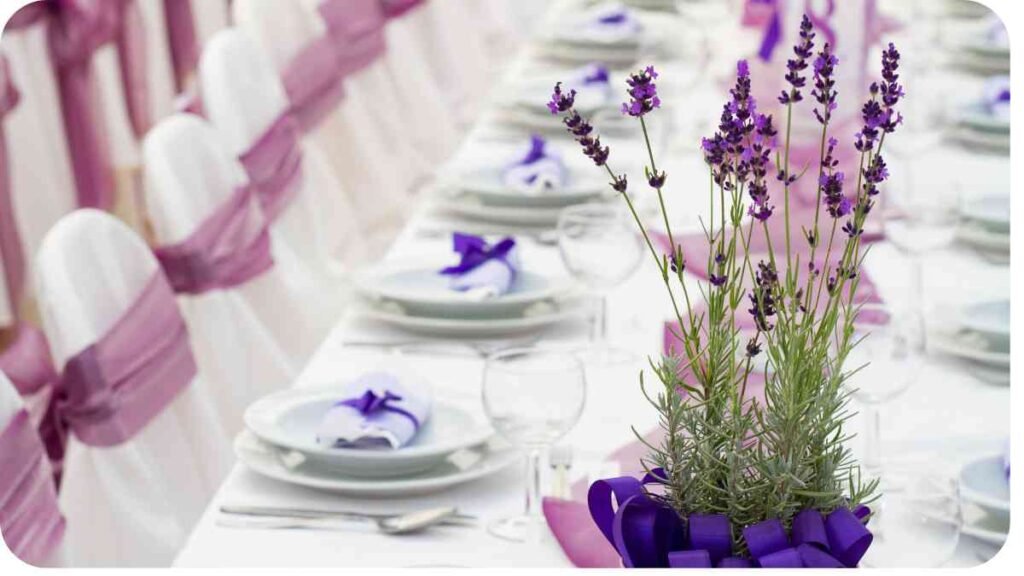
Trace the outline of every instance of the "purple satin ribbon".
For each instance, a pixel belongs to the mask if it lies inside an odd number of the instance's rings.
[[[609,72],[607,67],[603,65],[595,65],[592,70],[583,77],[582,81],[583,85],[601,84],[605,84],[609,83]]]
[[[426,0],[380,0],[384,12],[387,18],[391,19],[399,17],[405,14],[415,8],[423,4]]]
[[[779,519],[768,520],[743,528],[743,536],[752,559],[733,556],[731,521],[722,514],[692,514],[684,522],[672,508],[650,497],[644,489],[644,485],[661,483],[663,472],[656,469],[641,480],[628,476],[596,481],[588,492],[588,505],[593,521],[618,553],[626,568],[669,568],[755,567],[822,568],[856,567],[874,538],[863,522],[871,511],[862,506],[853,511],[842,506],[825,516],[815,510],[804,510],[794,517],[792,530],[788,535]]]
[[[507,257],[516,244],[515,240],[507,236],[492,247],[481,237],[467,234],[455,233],[453,237],[453,250],[460,255],[461,259],[458,265],[447,267],[441,270],[441,274],[451,276],[459,276],[471,271],[489,261],[496,260],[503,262],[515,273],[514,267],[507,262]]]
[[[602,24],[620,24],[625,22],[628,18],[628,14],[625,10],[622,10],[600,17],[597,21]]]
[[[302,166],[301,132],[297,121],[291,114],[281,114],[239,159],[243,165],[256,192],[259,202],[268,222],[273,222],[296,196],[303,181]]]
[[[365,418],[379,412],[389,412],[401,415],[409,419],[412,423],[415,429],[419,429],[421,424],[414,414],[408,411],[391,403],[402,401],[402,397],[389,391],[385,391],[383,395],[379,395],[372,390],[366,390],[361,396],[341,401],[336,404],[336,406],[347,406],[352,407],[359,411]]]
[[[182,94],[187,89],[198,63],[199,57],[199,51],[192,8],[192,0],[163,0],[164,15],[166,23],[168,44],[174,75],[176,93]]]
[[[15,340],[0,354],[0,372],[4,373],[13,384],[21,396],[32,396],[54,383],[58,378],[53,366],[50,350],[45,337],[39,329],[27,324],[18,324]]]
[[[188,334],[172,290],[163,273],[157,271],[136,300],[105,335],[66,362],[41,431],[50,458],[59,474],[69,432],[73,432],[78,440],[90,446],[106,447],[122,444],[132,438],[167,407],[190,383],[197,372],[189,343]]]
[[[126,109],[134,134],[141,139],[151,124],[146,72],[145,45],[140,11],[133,0],[42,0],[27,6],[14,15],[7,27],[19,28],[42,22],[48,27],[49,51],[56,75],[58,91],[79,206],[110,209],[114,200],[114,185],[103,117],[94,83],[92,57],[99,48],[111,42],[116,43]]]
[[[154,251],[175,293],[199,294],[212,290],[229,288],[243,284],[267,271],[273,266],[267,222],[257,204],[251,187],[242,187],[202,222],[186,240],[173,245],[156,247]]]
[[[20,95],[11,77],[7,59],[0,54],[0,256],[2,256],[2,267],[11,309],[16,318],[18,317],[22,293],[24,289],[25,257],[14,211],[6,139],[3,125],[5,117],[16,107],[20,99]]]
[[[32,565],[39,565],[47,562],[62,540],[65,528],[65,520],[60,511],[53,477],[40,439],[27,413],[20,409],[0,433],[0,531],[6,544],[16,557]]]
[[[766,9],[770,9],[771,13],[765,24],[765,28],[764,35],[759,48],[758,54],[761,60],[767,62],[771,61],[774,53],[782,38],[782,8],[779,4],[779,0],[748,0],[747,5],[747,11],[755,10],[754,5],[761,5]]]
[[[372,63],[384,53],[386,46],[384,27],[387,18],[380,0],[324,0],[318,5],[318,10],[326,25],[328,37],[332,42],[339,69],[343,75],[354,74]]]

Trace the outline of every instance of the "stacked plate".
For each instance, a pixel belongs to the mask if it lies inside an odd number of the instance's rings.
[[[973,148],[983,148],[1008,153],[1010,149],[1010,118],[1008,112],[1008,101],[997,105],[987,104],[983,98],[979,101],[961,108],[954,114],[956,137],[965,144]],[[995,99],[1002,90],[1009,90],[1009,77],[997,76],[990,79],[986,88],[986,97]]]
[[[502,180],[505,168],[521,147],[504,143],[476,145],[473,151],[475,157],[458,160],[449,167],[441,178],[439,205],[445,211],[470,220],[515,226],[554,227],[561,210],[568,206],[610,198],[613,194],[601,172],[591,163],[584,163],[585,159],[578,149],[564,149],[559,151],[568,171],[567,186],[530,193],[510,187]]]
[[[940,327],[932,341],[932,345],[942,352],[975,364],[972,373],[989,382],[1001,385],[1010,385],[1010,300],[993,300],[969,305],[960,310],[949,326]]]
[[[963,534],[991,546],[997,551],[1005,543],[1009,529],[1010,513],[1010,499],[1008,475],[1003,457],[993,456],[974,461],[963,468],[959,479],[961,500],[970,507],[965,505]]]
[[[552,115],[546,104],[550,99],[553,87],[558,82],[562,82],[564,90],[574,88],[571,76],[581,76],[581,69],[548,74],[532,75],[530,79],[511,85],[508,90],[509,95],[502,100],[503,119],[508,123],[536,132],[564,134],[566,129],[562,122],[562,115]],[[600,84],[579,89],[575,99],[574,108],[605,134],[623,131],[630,125],[618,108],[620,102],[609,84]]]
[[[1010,251],[1010,205],[1009,198],[1005,196],[989,196],[970,202],[961,207],[961,217],[957,232],[958,238],[965,244],[974,248],[990,259],[1001,262],[1008,262]]]
[[[498,338],[537,331],[580,314],[583,308],[567,280],[554,279],[528,270],[521,270],[506,295],[487,298],[474,298],[471,294],[452,290],[449,286],[449,278],[437,272],[446,264],[431,265],[420,262],[389,265],[364,274],[356,281],[356,287],[366,304],[364,314],[372,318],[408,331],[433,336],[456,338]]]
[[[1010,70],[1010,48],[1006,30],[1002,22],[993,14],[976,25],[972,24],[968,34],[964,35],[953,47],[955,61],[961,66],[980,73],[1008,74]]]
[[[972,0],[945,0],[945,10],[947,15],[954,18],[982,18],[992,14],[991,10],[985,6]]]
[[[642,26],[631,32],[606,33],[596,30],[594,24],[601,18],[622,14],[631,19],[636,17],[634,12],[617,3],[609,2],[587,9],[580,13],[563,17],[558,20],[557,24],[544,34],[539,49],[544,56],[554,60],[576,63],[587,63],[595,60],[605,62],[614,67],[627,67],[632,65],[639,59],[644,46],[644,32]]]
[[[316,430],[325,413],[339,400],[339,393],[334,389],[321,388],[313,390],[296,389],[273,394],[254,403],[245,413],[246,429],[235,439],[235,452],[240,461],[256,473],[288,483],[355,496],[372,497],[406,496],[438,491],[497,472],[516,460],[515,453],[492,439],[493,431],[483,418],[454,403],[435,400],[431,416],[410,444],[396,450],[329,448],[316,442]]]

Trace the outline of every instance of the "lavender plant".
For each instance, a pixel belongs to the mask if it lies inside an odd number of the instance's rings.
[[[643,466],[664,476],[664,492],[652,495],[674,508],[684,520],[691,513],[724,513],[732,520],[734,545],[743,550],[742,527],[775,517],[788,528],[796,512],[809,507],[827,512],[838,507],[869,503],[875,496],[877,480],[862,480],[859,466],[846,446],[844,426],[851,416],[846,382],[859,367],[847,367],[847,356],[856,344],[853,327],[860,307],[855,297],[865,254],[860,237],[889,173],[883,155],[884,141],[903,121],[896,107],[905,95],[898,74],[900,55],[891,43],[882,53],[881,81],[872,84],[861,112],[863,126],[853,143],[860,156],[853,194],[836,156],[840,142],[828,135],[838,102],[835,78],[838,59],[828,43],[815,53],[815,33],[810,19],[804,17],[785,78],[787,86],[778,99],[785,112],[784,144],[780,151],[774,117],[761,112],[752,94],[748,63],[740,61],[730,101],[723,106],[716,133],[700,143],[709,172],[711,212],[704,224],[709,282],[694,289],[684,279],[687,262],[664,207],[665,172],[658,169],[648,135],[648,117],[661,105],[655,82],[659,75],[651,65],[629,76],[622,113],[638,119],[646,144],[645,182],[657,197],[669,254],[657,249],[651,228],[640,217],[628,192],[627,176],[611,169],[609,147],[602,146],[593,126],[574,109],[574,95],[556,85],[549,106],[595,164],[608,172],[611,187],[621,193],[657,266],[676,319],[674,334],[682,347],[678,354],[650,362],[660,385],[653,392],[641,374],[641,390],[659,413],[664,439],[652,446]],[[789,159],[793,120],[810,80],[814,116],[822,128],[816,174],[795,174]],[[790,191],[800,178],[816,177],[817,199],[813,224],[791,234]],[[772,192],[781,188],[784,246],[774,246],[769,224],[780,217]],[[747,386],[756,369],[763,372],[765,391],[763,403],[747,397]],[[755,262],[750,250],[754,235],[763,233],[768,253]],[[744,336],[737,319],[745,313],[753,317],[753,336]],[[764,354],[761,369],[753,360]]]

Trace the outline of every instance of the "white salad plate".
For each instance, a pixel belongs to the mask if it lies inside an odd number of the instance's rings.
[[[589,171],[584,172],[568,167],[568,186],[530,193],[509,187],[502,180],[502,170],[497,167],[451,174],[446,180],[460,201],[476,201],[484,207],[521,208],[559,208],[592,200],[606,194],[608,189],[607,183],[591,165]]]
[[[244,414],[245,426],[259,439],[321,469],[351,477],[381,479],[419,473],[439,465],[453,453],[482,444],[492,437],[494,431],[481,417],[477,417],[465,409],[443,401],[435,401],[429,418],[409,444],[397,449],[362,449],[329,447],[317,443],[317,429],[323,417],[333,405],[344,399],[337,390],[318,388],[285,390],[265,397],[252,404]]]
[[[962,500],[976,505],[989,514],[998,519],[1009,519],[1010,511],[1010,493],[1002,456],[996,455],[977,460],[966,465],[961,471],[959,479],[960,493]]]
[[[385,267],[366,273],[356,280],[356,290],[366,298],[377,303],[392,302],[397,304],[408,314],[415,316],[470,319],[512,317],[521,316],[526,308],[538,302],[555,300],[565,295],[573,286],[565,279],[551,279],[544,275],[527,270],[519,270],[508,292],[504,295],[480,299],[473,298],[470,293],[455,291],[450,288],[450,277],[440,274],[441,265],[427,267],[410,263]]]
[[[377,305],[370,303],[361,310],[362,314],[371,319],[414,333],[433,336],[453,338],[496,338],[535,332],[560,322],[580,316],[586,310],[582,302],[574,297],[556,300],[539,302],[525,308],[520,317],[495,319],[489,318],[453,318],[414,316],[409,314],[394,302]]]
[[[517,462],[521,454],[492,442],[461,450],[450,455],[441,463],[425,472],[401,478],[388,479],[356,478],[339,475],[335,470],[321,468],[309,462],[295,462],[292,453],[262,441],[249,431],[243,431],[235,439],[234,450],[238,459],[253,472],[282,482],[354,497],[394,498],[422,495],[440,491],[494,474]]]

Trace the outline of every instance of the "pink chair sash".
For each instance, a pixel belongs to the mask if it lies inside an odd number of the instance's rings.
[[[62,540],[66,522],[59,509],[56,491],[48,461],[45,457],[42,443],[26,412],[21,409],[0,433],[0,530],[7,545],[18,558],[30,564],[38,565],[46,562]]]
[[[17,328],[16,338],[0,355],[0,369],[11,381],[21,396],[32,396],[57,381],[57,375],[53,367],[50,350],[45,337],[41,331],[29,324],[20,324]]]
[[[0,255],[2,259],[3,274],[12,311],[17,316],[24,286],[25,257],[15,216],[12,195],[5,133],[3,127],[3,121],[6,115],[17,106],[20,96],[10,76],[7,59],[0,55]]]
[[[381,0],[381,2],[384,12],[389,19],[399,17],[424,3],[426,0]]]
[[[55,70],[69,152],[80,206],[108,209],[113,205],[113,182],[109,158],[109,150],[93,79],[92,57],[96,50],[109,42],[116,43],[128,115],[135,135],[140,138],[151,125],[145,69],[145,45],[140,12],[133,0],[46,0],[33,3],[17,13],[7,26],[17,28],[29,26],[41,21],[47,25],[51,59]]]
[[[302,161],[301,134],[297,120],[289,113],[280,116],[239,159],[248,173],[252,185],[255,189],[259,202],[268,222],[273,222],[297,194],[302,182]]]
[[[344,71],[334,50],[334,40],[327,35],[307,45],[289,64],[283,75],[282,79],[292,112],[302,129],[307,132],[313,129],[326,117],[337,108],[344,96]]]
[[[175,83],[175,88],[178,93],[184,92],[188,87],[189,81],[196,68],[199,58],[199,50],[197,40],[191,0],[163,0],[164,15],[167,29],[168,41]]]
[[[103,337],[67,361],[40,432],[58,475],[63,458],[68,432],[73,432],[78,440],[88,445],[105,447],[118,445],[132,438],[154,418],[163,411],[192,380],[196,373],[196,366],[190,349],[187,331],[170,286],[162,272],[157,271],[135,302]]]
[[[250,187],[244,187],[239,189],[220,207],[199,226],[189,238],[175,245],[158,247],[154,251],[175,292],[182,293],[199,294],[210,290],[228,288],[242,284],[270,269],[273,265],[267,224]]]
[[[384,29],[386,18],[384,9],[379,0],[324,0],[317,8],[327,27],[327,37],[332,40],[340,69],[343,75],[350,75],[363,69],[382,55],[386,48]]]

